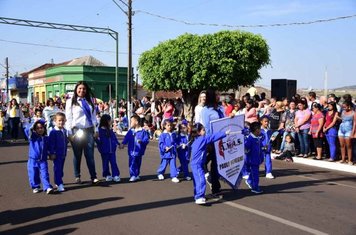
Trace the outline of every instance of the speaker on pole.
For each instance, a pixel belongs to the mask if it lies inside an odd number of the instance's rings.
[[[272,87],[271,93],[271,97],[276,97],[278,101],[279,100],[283,100],[281,99],[286,98],[290,99],[296,94],[297,90],[297,80],[281,79],[272,79],[271,82],[271,89]]]

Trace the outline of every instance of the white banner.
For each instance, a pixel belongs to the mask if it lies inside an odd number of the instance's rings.
[[[238,182],[240,173],[244,164],[244,135],[241,133],[244,128],[244,115],[238,115],[230,119],[229,117],[215,120],[210,123],[212,132],[213,133],[230,130],[230,135],[214,143],[216,153],[218,170],[219,174],[234,188],[238,186]]]

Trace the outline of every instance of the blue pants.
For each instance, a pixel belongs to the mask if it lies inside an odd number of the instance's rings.
[[[178,158],[180,162],[181,166],[177,169],[178,172],[183,171],[184,177],[188,177],[189,175],[188,165],[189,161],[187,158],[186,154],[178,154]]]
[[[285,138],[289,133],[292,137],[294,141],[295,140],[296,134],[295,132],[290,132],[284,131],[282,139],[281,148],[280,146],[280,151],[283,152],[285,144]]]
[[[336,160],[337,148],[337,144],[338,132],[336,128],[334,127],[328,130],[325,135],[329,146],[330,157],[332,160]]]
[[[204,172],[203,165],[195,164],[191,164],[191,167],[193,175],[194,194],[194,198],[197,199],[202,198],[205,196],[206,186],[205,174]]]
[[[142,156],[133,156],[129,155],[129,169],[130,177],[134,176],[135,177],[136,177],[140,175],[140,171],[142,160]]]
[[[72,146],[74,155],[73,161],[74,167],[74,176],[80,178],[81,176],[81,172],[80,168],[81,164],[81,160],[83,151],[84,151],[84,155],[86,159],[87,166],[92,180],[97,178],[96,174],[94,156],[94,138],[92,133],[85,132],[85,133],[81,140],[76,139],[72,142]]]
[[[253,190],[258,190],[259,188],[259,165],[249,165],[248,163],[247,168],[248,169],[250,169],[249,179],[248,177],[247,181],[251,186]]]
[[[116,161],[116,154],[114,153],[104,153],[106,154],[101,154],[102,160],[103,171],[102,176],[104,177],[111,176],[110,171],[109,163],[110,163],[113,177],[121,175]]]
[[[65,156],[56,156],[56,158],[57,159],[53,160],[53,164],[54,180],[55,184],[58,185],[63,184],[63,179],[62,179],[64,175],[63,171],[64,167],[65,160]]]
[[[269,153],[265,153],[264,156],[265,168],[266,174],[271,173],[272,173],[272,163],[271,154]]]
[[[300,153],[304,155],[309,153],[309,135],[308,137],[309,127],[308,129],[300,130],[298,133],[298,137],[300,145]]]
[[[40,184],[42,180],[43,188],[44,190],[48,190],[47,189],[52,187],[50,183],[48,169],[48,165],[47,161],[37,161],[33,159],[29,158],[27,166],[29,179],[30,185],[32,189],[39,188],[40,188]]]
[[[9,126],[10,130],[11,138],[16,139],[18,139],[18,135],[20,119],[19,117],[15,117],[13,118],[9,118]]]
[[[165,172],[165,170],[168,164],[170,165],[170,177],[172,178],[177,177],[176,164],[176,159],[174,158],[169,158],[171,159],[162,158],[161,161],[160,165],[157,171],[158,174],[164,174]]]

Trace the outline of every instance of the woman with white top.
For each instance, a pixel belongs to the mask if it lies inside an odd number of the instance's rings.
[[[194,122],[197,123],[202,123],[202,121],[201,112],[204,106],[205,106],[206,98],[206,93],[205,91],[201,91],[199,96],[198,103],[195,108],[194,111]]]
[[[21,119],[22,120],[23,119],[23,115],[22,111],[19,107],[19,105],[16,99],[14,97],[10,102],[9,106],[6,113],[6,118],[9,122],[10,131],[11,137],[13,140],[17,140],[18,138],[19,124]]]
[[[85,156],[92,183],[95,184],[99,183],[96,174],[94,156],[94,138],[98,137],[96,113],[92,100],[91,91],[86,82],[79,81],[75,88],[73,98],[66,100],[66,120],[67,118],[66,126],[72,146],[74,155],[73,159],[75,179],[76,183],[81,183],[81,170],[80,172],[81,160],[83,151]],[[78,134],[83,132],[83,135]]]

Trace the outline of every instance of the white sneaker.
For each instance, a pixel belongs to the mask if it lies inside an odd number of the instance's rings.
[[[136,181],[140,180],[140,176],[137,176],[136,179]]]
[[[57,186],[57,191],[60,192],[64,192],[65,190],[64,186],[65,185],[61,184]]]
[[[243,179],[246,179],[246,181],[249,177],[249,175],[245,175],[244,174]]]
[[[129,180],[129,182],[135,182],[136,181],[136,177],[134,176],[132,176]]]
[[[113,177],[111,176],[106,176],[106,179],[104,179],[108,182],[109,182],[113,181]]]
[[[101,182],[99,180],[95,178],[95,179],[92,180],[92,184],[95,185],[99,184]]]
[[[164,176],[161,174],[159,174],[158,177],[159,180],[164,180]]]
[[[195,200],[195,204],[201,205],[206,203],[206,199],[204,198],[200,198]]]
[[[192,178],[188,176],[185,178],[187,181],[190,181]]]
[[[178,178],[176,177],[174,177],[174,179],[173,177],[171,181],[174,183],[179,183],[180,182]]]
[[[271,174],[273,173],[267,173],[266,176],[266,178],[270,179],[274,179],[275,177]]]
[[[210,189],[212,189],[211,177],[209,173],[209,172],[205,174],[205,178],[208,185],[209,185]]]
[[[113,178],[114,182],[120,182],[121,180],[120,176],[116,176]]]
[[[52,194],[54,192],[53,188],[48,188],[46,191],[47,194]]]
[[[34,195],[35,194],[40,192],[40,188],[34,188],[33,191]]]

